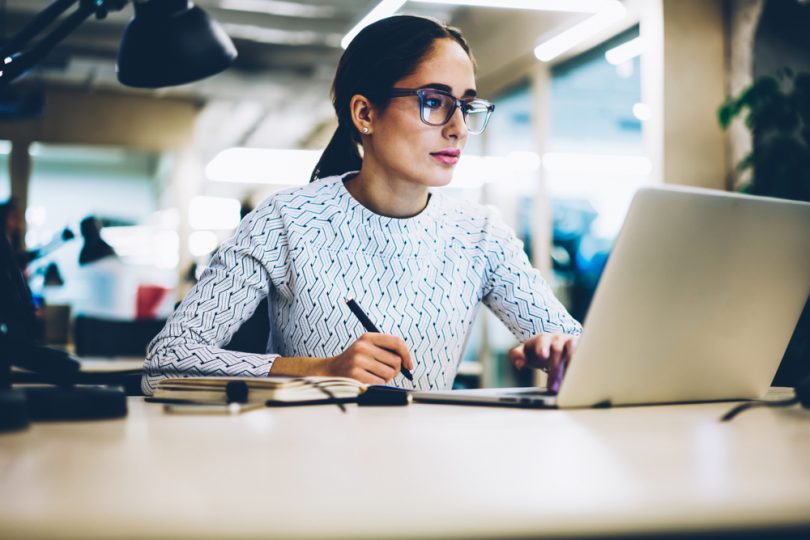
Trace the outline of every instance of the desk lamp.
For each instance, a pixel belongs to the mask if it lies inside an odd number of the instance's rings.
[[[154,88],[188,83],[219,73],[231,65],[237,55],[235,47],[220,25],[189,0],[133,0],[134,15],[125,29],[119,48],[117,64],[118,80],[124,85],[143,88]],[[9,84],[46,57],[55,46],[91,16],[102,19],[110,12],[122,10],[129,0],[55,0],[32,20],[29,24],[0,48],[0,88]],[[30,48],[25,48],[27,44],[61,15],[77,3],[79,7],[61,22],[46,36]]]

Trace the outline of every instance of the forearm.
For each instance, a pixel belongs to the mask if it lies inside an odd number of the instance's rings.
[[[330,359],[325,358],[307,357],[277,357],[270,368],[269,373],[271,375],[315,376],[326,376],[330,374],[328,368]]]

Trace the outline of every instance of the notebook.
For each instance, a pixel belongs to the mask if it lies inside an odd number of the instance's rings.
[[[580,341],[556,396],[538,388],[494,389],[412,393],[413,401],[504,405],[524,407],[579,407],[753,399],[765,396],[810,293],[810,204],[799,202],[698,189],[669,187],[642,189],[635,195],[590,307]]]
[[[229,402],[278,404],[289,403],[298,404],[356,400],[357,397],[367,386],[353,379],[340,377],[321,377],[317,376],[299,377],[269,376],[260,378],[250,377],[204,377],[168,378],[160,380],[153,395],[154,400],[216,404]]]

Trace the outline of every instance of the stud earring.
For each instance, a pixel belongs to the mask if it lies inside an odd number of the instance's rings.
[[[369,133],[369,129],[368,127],[364,127],[362,130],[363,135],[364,134],[368,134]]]

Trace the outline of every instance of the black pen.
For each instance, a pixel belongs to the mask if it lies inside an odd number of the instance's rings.
[[[351,298],[345,298],[346,303],[352,312],[359,320],[367,332],[381,333],[378,328],[374,325],[357,303]],[[404,377],[410,381],[413,381],[413,376],[408,369],[401,365],[400,371]]]

